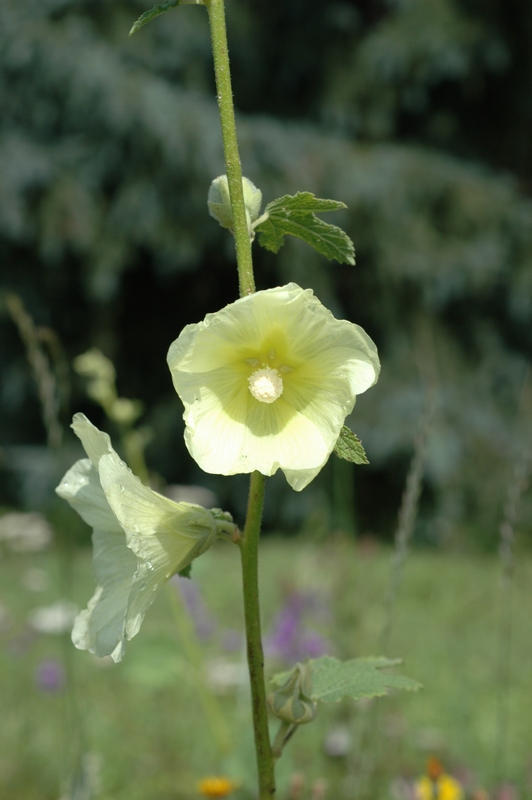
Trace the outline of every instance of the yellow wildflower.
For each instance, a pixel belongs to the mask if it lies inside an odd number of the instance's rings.
[[[213,777],[215,776],[205,778],[198,783],[198,792],[205,797],[210,798],[223,798],[228,796],[237,788],[237,784],[233,781],[226,777]]]
[[[463,800],[464,794],[463,790],[459,782],[449,775],[444,772],[443,767],[437,758],[429,758],[427,766],[427,774],[416,781],[415,787],[416,793],[416,800]]]

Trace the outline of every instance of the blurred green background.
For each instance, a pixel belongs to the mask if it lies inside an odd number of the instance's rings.
[[[272,637],[278,614],[303,595],[316,633],[327,638],[330,652],[342,658],[381,652],[406,657],[405,673],[425,683],[425,691],[372,704],[343,705],[327,711],[294,739],[280,765],[280,800],[323,798],[311,785],[326,776],[329,800],[412,800],[413,782],[428,754],[436,752],[466,787],[468,799],[518,800],[531,797],[530,634],[530,557],[532,497],[524,491],[531,428],[529,363],[532,341],[532,5],[528,0],[227,0],[228,31],[244,173],[263,191],[264,203],[299,189],[343,201],[349,210],[326,218],[346,229],[356,245],[356,267],[327,262],[301,243],[289,241],[277,258],[254,245],[258,289],[293,280],[312,289],[334,312],[363,326],[378,344],[383,368],[378,384],[359,399],[348,424],[361,436],[371,463],[359,468],[333,459],[308,489],[296,495],[280,474],[268,481],[265,534],[261,577],[265,633]],[[252,798],[253,760],[250,750],[248,689],[241,638],[224,643],[223,635],[242,625],[235,549],[221,542],[193,568],[213,629],[200,643],[201,657],[236,747],[222,758],[214,727],[194,701],[195,674],[172,616],[172,591],[160,598],[118,668],[74,650],[69,639],[72,617],[92,593],[88,529],[52,490],[82,451],[68,431],[61,448],[49,448],[34,374],[6,301],[8,291],[19,296],[32,318],[57,379],[65,430],[74,411],[83,411],[119,443],[119,432],[87,394],[87,384],[72,368],[73,358],[96,345],[115,363],[119,395],[143,401],[148,466],[160,482],[203,485],[242,520],[248,479],[202,475],[184,448],[182,413],[164,358],[182,327],[234,300],[238,291],[232,239],[207,213],[208,184],[224,170],[205,9],[190,5],[172,11],[128,39],[131,24],[146,7],[145,0],[0,0],[0,487],[0,635],[0,796],[30,800],[63,799],[186,800],[197,796],[196,780],[215,770],[242,780],[239,798]],[[390,542],[416,440],[421,494],[412,536],[421,547],[411,552],[402,584],[389,566]],[[304,773],[307,788],[297,796],[289,781]],[[13,511],[44,511],[55,533],[40,516],[12,515]],[[397,579],[397,602],[385,603]],[[269,658],[268,672],[288,664]],[[508,545],[515,533],[515,569]],[[501,531],[507,546],[498,559]]]
[[[532,424],[522,397],[532,340],[532,64],[532,5],[520,0],[228,0],[227,17],[244,173],[262,189],[264,201],[303,189],[344,201],[349,209],[330,218],[346,228],[356,245],[357,266],[331,264],[302,244],[290,241],[277,258],[254,245],[258,288],[292,280],[311,287],[333,312],[363,325],[379,346],[384,370],[377,386],[359,400],[350,423],[366,446],[372,466],[341,475],[353,526],[389,537],[420,420],[430,394],[433,411],[417,536],[422,541],[444,543],[467,528],[469,541],[494,545],[494,526],[515,461]],[[120,394],[145,401],[144,423],[154,431],[148,454],[149,466],[170,482],[201,482],[216,492],[223,504],[240,512],[243,483],[202,476],[184,450],[180,404],[173,391],[165,361],[167,348],[184,325],[236,298],[237,286],[232,239],[206,213],[208,183],[223,170],[206,12],[195,5],[171,11],[128,39],[130,24],[146,7],[139,0],[3,0],[0,10],[0,242],[2,287],[19,294],[36,324],[54,329],[67,360],[96,345],[116,364]],[[1,504],[31,508],[52,502],[52,490],[65,465],[48,464],[36,390],[17,331],[5,312],[0,321],[2,338],[0,402]],[[280,477],[272,481],[267,520],[290,531],[327,502],[338,479],[328,467],[310,492],[294,498]],[[71,377],[72,389],[64,420],[79,409],[103,425],[101,411],[87,400],[82,380]]]

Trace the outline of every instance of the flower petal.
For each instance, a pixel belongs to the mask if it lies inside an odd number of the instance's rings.
[[[93,566],[97,584],[97,588],[86,609],[77,616],[72,633],[72,640],[77,649],[85,649],[98,656],[111,655],[114,661],[121,661],[125,646],[125,624],[131,585],[137,565],[137,559],[127,546],[124,533],[120,528],[118,532],[103,531],[95,529],[93,533]]]
[[[209,548],[216,538],[216,526],[212,513],[201,507],[186,503],[176,503],[160,495],[143,484],[114,453],[102,457],[99,464],[101,484],[111,507],[125,532],[127,545],[137,558],[137,567],[132,581],[126,620],[126,635],[129,640],[137,633],[147,610],[155,598],[157,592],[172,575],[186,567],[192,560]]]
[[[84,414],[80,413],[76,413],[73,418],[72,428],[80,440],[88,456],[96,469],[101,456],[110,452],[114,452],[111,443],[110,437],[105,433],[101,431],[92,424]]]
[[[119,532],[123,535],[122,530],[108,503],[101,486],[97,471],[89,459],[82,459],[75,463],[71,469],[66,473],[56,490],[57,494],[68,502],[87,524],[102,531]]]

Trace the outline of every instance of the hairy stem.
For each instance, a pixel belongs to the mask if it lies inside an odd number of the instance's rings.
[[[275,792],[274,767],[268,725],[260,617],[258,575],[258,549],[266,480],[259,472],[251,474],[247,516],[242,538],[238,543],[241,551],[247,651],[251,688],[255,745],[257,762],[260,800],[270,800]],[[240,297],[252,294],[255,290],[251,250],[251,241],[246,215],[242,183],[242,172],[237,139],[232,90],[225,19],[224,0],[204,0],[209,15],[217,94],[220,114],[224,153],[231,205],[239,281]]]
[[[242,172],[236,130],[227,39],[225,20],[224,0],[204,0],[209,16],[217,95],[220,114],[224,154],[233,219],[233,230],[236,248],[240,297],[253,293],[255,289],[251,251],[251,240],[247,222],[242,184]]]
[[[266,696],[259,602],[258,569],[258,550],[265,486],[265,478],[258,471],[251,474],[247,517],[242,540],[240,544],[242,564],[247,653],[251,687],[255,744],[259,778],[259,800],[269,800],[275,793],[274,767],[268,727]]]

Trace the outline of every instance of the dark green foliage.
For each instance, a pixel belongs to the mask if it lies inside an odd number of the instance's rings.
[[[363,445],[358,438],[347,426],[343,426],[340,433],[340,436],[334,449],[334,453],[340,458],[356,464],[369,464]]]
[[[532,341],[532,205],[525,192],[532,174],[531,51],[525,44],[532,25],[532,8],[528,2],[427,0],[359,1],[231,0],[227,12],[235,95],[245,174],[262,190],[265,203],[300,190],[346,203],[335,220],[356,244],[357,266],[330,264],[303,244],[288,240],[276,259],[255,245],[258,288],[291,280],[312,288],[335,313],[363,325],[379,346],[383,367],[379,383],[357,402],[352,422],[369,452],[371,467],[357,472],[363,527],[373,525],[371,502],[380,481],[408,459],[429,383],[437,387],[437,407],[430,435],[425,497],[433,498],[428,538],[446,538],[462,520],[476,521],[491,536],[516,454],[530,429],[517,408]],[[186,4],[127,38],[132,23],[147,7],[141,0],[4,0],[0,5],[0,243],[2,285],[20,293],[36,322],[56,329],[70,358],[95,344],[116,363],[120,395],[143,398],[156,434],[148,458],[170,480],[200,479],[182,444],[179,403],[173,394],[165,363],[166,349],[184,325],[235,299],[237,288],[231,236],[208,217],[206,199],[210,180],[224,172],[206,10]],[[45,441],[22,346],[4,317],[0,435],[10,443]],[[102,423],[75,384],[72,411],[82,409]],[[384,523],[393,528],[397,507],[388,501]],[[208,483],[223,494],[229,482]]]
[[[140,16],[133,25],[129,33],[130,37],[146,24],[156,18],[168,12],[169,10],[178,6],[180,0],[169,0],[167,2],[153,6],[152,8],[140,15]]]
[[[343,230],[318,218],[316,214],[346,208],[344,203],[316,198],[311,192],[298,192],[295,196],[286,195],[267,204],[264,214],[267,218],[254,228],[259,234],[259,244],[272,252],[277,253],[284,243],[285,235],[291,235],[304,241],[327,259],[345,263],[354,264],[354,247],[352,242]]]

